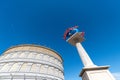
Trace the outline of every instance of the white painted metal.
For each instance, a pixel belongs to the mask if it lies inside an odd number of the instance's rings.
[[[0,80],[64,80],[63,69],[63,67],[61,61],[55,57],[45,53],[48,53],[46,52],[42,52],[41,50],[41,53],[36,51],[31,51],[27,50],[23,51],[19,50],[17,51],[13,51],[7,54],[3,54],[0,58],[1,58],[0,63]]]

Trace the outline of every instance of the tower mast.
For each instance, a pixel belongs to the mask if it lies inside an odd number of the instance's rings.
[[[69,43],[76,47],[78,51],[80,57],[84,66],[84,67],[81,72],[80,75],[82,78],[82,80],[115,80],[115,79],[108,69],[110,67],[108,66],[97,66],[94,64],[85,50],[82,46],[81,43],[82,42],[84,41],[84,32],[78,32],[78,31],[77,27],[71,27],[73,28],[68,28],[65,33],[64,35],[64,39]]]

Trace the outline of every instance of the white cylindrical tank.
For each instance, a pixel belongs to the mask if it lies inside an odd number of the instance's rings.
[[[10,48],[3,53],[3,55],[1,55],[0,60],[0,80],[64,80],[63,65],[63,61],[61,57],[58,53],[53,50],[42,46],[34,45],[17,45],[19,46],[15,46]]]

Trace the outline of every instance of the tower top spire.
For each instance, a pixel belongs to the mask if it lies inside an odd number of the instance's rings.
[[[70,28],[69,28],[65,31],[64,36],[64,40],[65,40],[71,44],[74,45],[78,42],[80,42],[84,41],[84,32],[79,32],[78,27],[79,26],[75,26]]]

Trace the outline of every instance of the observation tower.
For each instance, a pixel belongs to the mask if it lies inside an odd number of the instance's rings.
[[[60,55],[55,51],[49,48],[43,47],[44,46],[32,45],[28,45],[24,44],[26,45],[20,45],[12,47],[5,51],[1,57],[0,58],[0,80],[64,80],[63,67],[63,61]]]
[[[79,32],[77,28],[77,26],[71,28],[69,28],[65,31],[64,35],[64,39],[67,40],[65,41],[71,44],[77,48],[78,52],[84,66],[81,72],[80,73],[81,78],[82,76],[82,80],[115,80],[115,79],[108,69],[110,67],[108,66],[99,66],[95,65],[85,50],[81,44],[82,41],[83,43],[84,39],[84,32]]]

